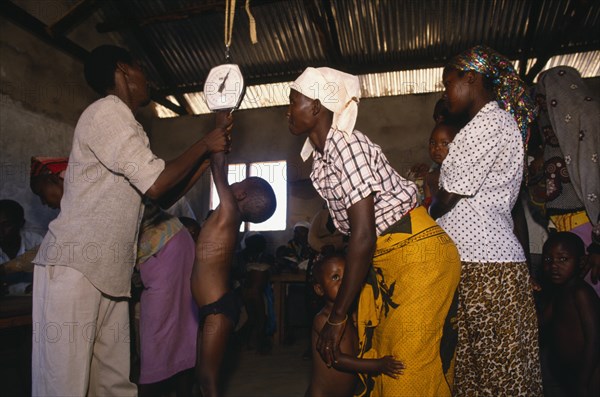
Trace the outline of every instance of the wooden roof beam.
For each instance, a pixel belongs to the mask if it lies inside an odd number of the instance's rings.
[[[50,35],[55,37],[59,36],[63,36],[90,16],[92,12],[96,9],[98,5],[97,0],[81,0],[70,8],[65,15],[47,27],[47,30]]]
[[[6,19],[34,35],[48,44],[62,51],[76,59],[82,62],[87,56],[89,52],[67,38],[62,36],[56,37],[52,35],[48,32],[48,26],[22,9],[10,1],[3,1],[0,11],[0,15],[4,16]]]

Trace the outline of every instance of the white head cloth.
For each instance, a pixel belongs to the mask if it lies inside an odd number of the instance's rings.
[[[358,114],[358,104],[361,96],[359,78],[356,76],[349,74],[330,68],[324,67],[318,68],[308,67],[289,87],[312,99],[318,99],[324,107],[333,112],[333,116],[332,127],[349,135],[353,132]],[[314,148],[308,139],[301,154],[304,161],[311,155]]]

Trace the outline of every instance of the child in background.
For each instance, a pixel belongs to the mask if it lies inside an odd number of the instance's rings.
[[[242,249],[238,256],[239,265],[243,267],[242,291],[244,303],[248,316],[248,320],[244,327],[247,337],[246,342],[248,349],[255,349],[261,354],[265,354],[269,352],[271,348],[270,338],[268,334],[268,327],[265,300],[265,292],[268,286],[270,271],[274,263],[274,259],[272,255],[267,252],[267,240],[263,234],[256,232],[248,232],[241,243]]]
[[[547,302],[542,314],[542,329],[551,351],[550,366],[554,376],[561,383],[568,395],[587,396],[600,396],[600,300],[591,286],[578,276],[585,257],[585,249],[582,240],[575,234],[568,232],[559,232],[550,236],[543,246],[543,266],[544,274],[552,286],[547,296]]]
[[[425,199],[423,203],[424,206],[428,207],[431,202],[432,197],[436,195],[439,189],[439,184],[440,168],[442,163],[448,154],[449,150],[449,145],[461,128],[445,121],[439,121],[432,130],[429,142],[429,153],[431,160],[436,164],[425,174],[424,189],[424,193]]]
[[[19,295],[31,293],[33,275],[31,271],[22,271],[25,270],[16,268],[12,270],[21,270],[13,272],[9,269],[13,266],[6,267],[4,264],[24,254],[31,249],[39,246],[43,237],[36,233],[24,229],[25,222],[24,209],[18,202],[8,199],[2,199],[0,202],[0,295]]]
[[[227,179],[228,166],[225,153],[211,155],[211,170],[220,201],[219,205],[202,226],[196,246],[196,256],[191,281],[192,294],[200,309],[200,327],[198,335],[197,370],[198,382],[203,397],[212,397],[221,395],[218,387],[220,370],[229,337],[238,321],[240,310],[236,296],[230,287],[230,276],[233,256],[239,229],[242,222],[260,223],[271,217],[276,207],[275,195],[270,185],[261,178],[251,177],[229,186]]]
[[[325,306],[314,318],[312,330],[312,349],[313,365],[310,385],[306,393],[308,397],[319,396],[350,396],[354,395],[357,379],[357,373],[381,374],[394,378],[403,373],[404,366],[402,362],[396,360],[391,356],[387,356],[377,359],[361,359],[356,357],[358,350],[358,334],[353,319],[345,320],[345,329],[340,344],[340,351],[336,355],[337,359],[334,363],[332,368],[328,367],[316,350],[316,346],[320,331],[327,322],[344,275],[345,261],[344,256],[337,254],[333,254],[316,261],[313,266],[314,288],[315,292],[325,300]]]

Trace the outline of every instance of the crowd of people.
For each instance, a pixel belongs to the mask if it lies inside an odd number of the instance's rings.
[[[326,204],[311,222],[297,222],[291,240],[270,256],[261,233],[246,234],[241,251],[236,249],[241,222],[261,223],[272,215],[277,204],[271,186],[259,177],[229,185],[227,171],[233,121],[232,112],[217,112],[214,128],[172,161],[165,162],[151,152],[146,134],[133,113],[150,100],[144,73],[124,48],[101,45],[85,61],[85,80],[103,97],[89,106],[78,121],[69,158],[33,158],[30,187],[48,206],[61,210],[43,238],[22,230],[26,219],[21,206],[12,200],[0,200],[0,249],[1,274],[14,291],[33,292],[33,324],[62,324],[73,338],[50,338],[34,332],[32,355],[32,395],[161,395],[165,382],[176,382],[178,395],[191,395],[194,382],[203,396],[221,396],[220,381],[226,347],[245,307],[248,345],[257,349],[269,347],[269,318],[265,300],[271,271],[306,271],[312,284],[307,300],[312,321],[310,355],[313,365],[307,396],[435,396],[542,395],[547,372],[568,395],[593,396],[600,395],[600,230],[599,104],[575,69],[559,66],[542,73],[534,93],[522,82],[509,60],[489,47],[475,46],[452,58],[443,71],[444,92],[434,111],[435,124],[428,145],[432,167],[415,167],[422,186],[400,175],[390,164],[381,147],[355,128],[361,95],[358,77],[328,67],[308,68],[291,84],[287,114],[290,134],[307,139],[300,155],[304,161],[313,156],[310,180]],[[517,235],[514,208],[524,190],[532,211],[556,230],[544,244],[539,278],[534,278],[527,247]],[[210,166],[221,203],[201,225],[188,218],[178,218],[164,212],[184,195]],[[130,320],[139,358],[139,375],[134,384],[130,376]],[[28,252],[37,252],[29,267],[13,260]],[[238,289],[233,283],[238,273],[243,274]],[[540,359],[540,347],[548,357]]]

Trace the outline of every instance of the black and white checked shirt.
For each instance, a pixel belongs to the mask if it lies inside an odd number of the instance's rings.
[[[414,183],[403,178],[394,170],[383,153],[380,146],[371,142],[367,136],[356,129],[349,137],[339,130],[331,129],[328,134],[324,148],[323,155],[314,150],[314,160],[311,173],[311,179],[316,190],[327,202],[336,228],[345,234],[350,234],[348,210],[352,205],[374,193],[376,230],[379,235],[417,205],[417,188]]]

